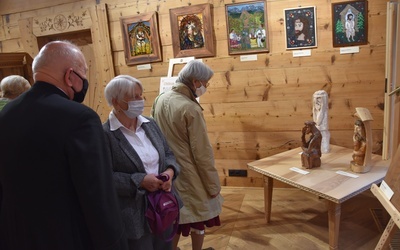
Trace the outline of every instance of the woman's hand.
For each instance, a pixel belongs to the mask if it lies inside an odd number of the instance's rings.
[[[141,186],[145,189],[150,192],[152,192],[156,191],[160,189],[163,189],[162,186],[164,183],[163,181],[157,178],[155,174],[147,174],[144,178],[141,184]]]
[[[171,168],[167,168],[164,172],[159,175],[164,176],[166,176],[167,181],[166,181],[162,184],[161,189],[167,192],[170,192],[171,190],[172,184],[172,180],[174,176],[174,170]]]

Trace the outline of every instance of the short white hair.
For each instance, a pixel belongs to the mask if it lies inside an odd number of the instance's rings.
[[[31,86],[28,80],[27,80],[23,77],[19,75],[11,75],[2,79],[0,83],[1,93],[2,91],[2,97],[11,98],[9,97],[14,98],[20,95],[29,89]]]
[[[127,93],[132,93],[136,85],[138,85],[143,93],[143,87],[141,82],[137,79],[129,75],[120,75],[115,77],[106,85],[104,92],[105,96],[107,102],[110,107],[114,104],[112,104],[113,99],[117,100],[118,101],[123,99]]]
[[[179,73],[178,75],[177,82],[180,82],[190,86],[194,80],[205,81],[209,81],[213,75],[214,73],[209,67],[200,61],[198,60],[191,60],[185,65]]]

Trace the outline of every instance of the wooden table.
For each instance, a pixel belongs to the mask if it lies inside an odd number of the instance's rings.
[[[304,169],[301,165],[301,158],[300,154],[302,151],[301,147],[278,154],[255,161],[247,164],[249,169],[260,173],[264,176],[264,188],[265,218],[268,224],[270,221],[273,184],[273,179],[286,183],[292,186],[311,193],[323,198],[327,200],[329,233],[329,241],[330,249],[338,249],[339,230],[341,210],[341,203],[369,189],[373,183],[380,183],[385,177],[390,161],[383,161],[381,155],[372,155],[372,166],[371,171],[361,174],[351,172],[350,167],[350,162],[352,159],[352,149],[331,145],[331,153],[323,154],[321,158],[322,163],[321,167],[312,169]],[[347,173],[357,176],[356,178],[345,175]],[[298,173],[302,170],[309,172],[308,174]],[[342,175],[336,172],[342,170]]]

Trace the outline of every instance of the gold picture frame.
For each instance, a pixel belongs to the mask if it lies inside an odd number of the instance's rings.
[[[126,17],[121,17],[120,19],[122,31],[124,47],[125,59],[127,65],[135,65],[162,61],[162,57],[159,33],[158,30],[158,19],[157,12],[151,12],[138,15]]]
[[[193,56],[197,58],[215,56],[214,36],[213,33],[212,25],[211,4],[200,4],[187,7],[174,8],[169,10],[170,17],[173,52],[175,57],[188,57]]]

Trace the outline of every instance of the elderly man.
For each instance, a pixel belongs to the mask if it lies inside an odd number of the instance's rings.
[[[0,114],[0,194],[0,250],[15,249],[22,250],[33,249],[50,250],[127,249],[127,243],[123,236],[123,229],[110,167],[110,160],[106,153],[105,140],[99,116],[90,108],[82,104],[89,83],[86,78],[87,66],[84,56],[78,47],[68,41],[54,41],[45,45],[33,61],[34,84],[28,92],[6,105]]]

